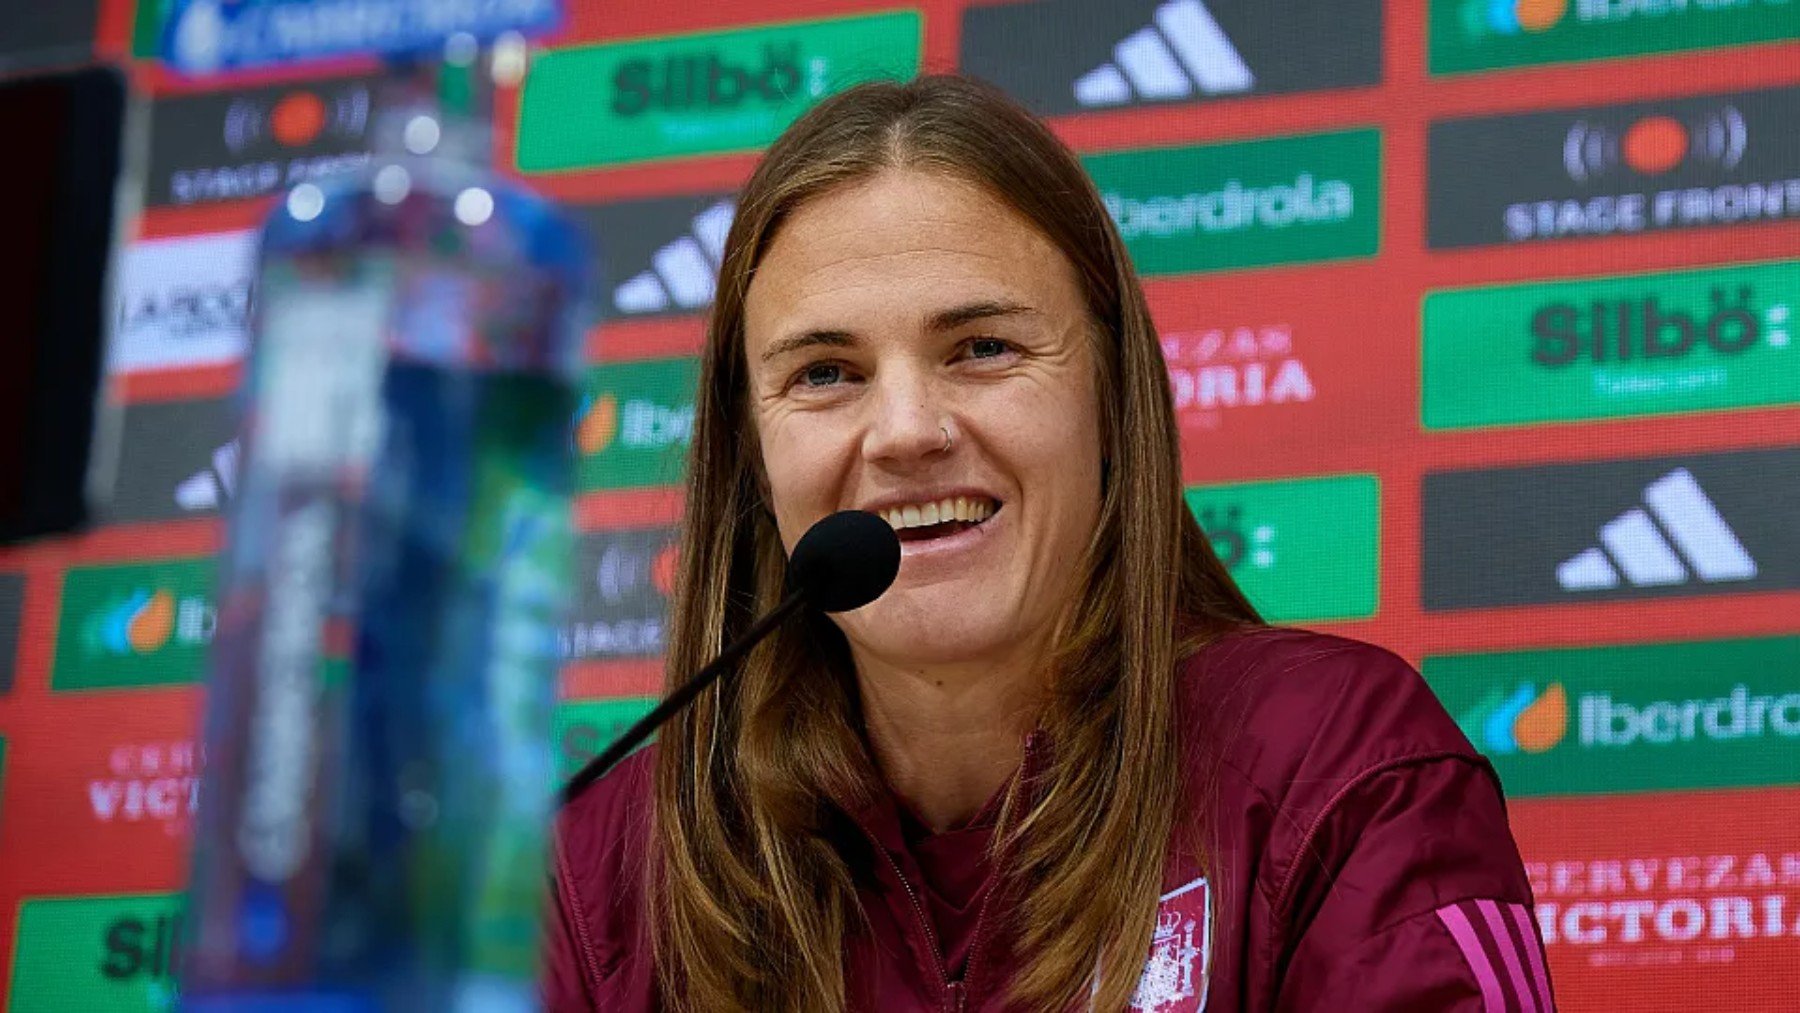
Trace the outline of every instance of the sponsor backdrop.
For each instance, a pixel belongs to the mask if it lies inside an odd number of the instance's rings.
[[[581,458],[579,609],[568,627],[554,746],[564,774],[598,751],[655,694],[701,328],[737,192],[759,150],[812,103],[857,81],[957,68],[998,83],[1043,115],[1084,158],[1147,281],[1179,416],[1190,505],[1239,581],[1271,618],[1380,642],[1413,660],[1505,781],[1564,1009],[1792,1010],[1800,944],[1800,259],[1800,0],[761,0],[624,4],[569,0],[570,20],[499,106],[500,163],[566,203],[600,240],[605,278],[588,388],[572,430]],[[64,2],[0,51],[12,63],[94,56],[127,62],[151,107],[147,190],[118,281],[111,391],[126,407],[117,490],[100,526],[84,536],[0,552],[0,1005],[15,1010],[163,1010],[171,1000],[185,843],[194,811],[201,665],[214,625],[212,566],[236,474],[233,391],[250,303],[255,224],[273,193],[366,163],[380,68],[367,60],[192,83],[155,63],[161,0]]]

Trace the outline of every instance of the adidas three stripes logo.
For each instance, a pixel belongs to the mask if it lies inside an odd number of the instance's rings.
[[[614,308],[620,313],[629,315],[675,311],[700,311],[712,301],[726,237],[735,213],[735,202],[723,200],[708,207],[693,219],[689,231],[659,248],[653,255],[651,268],[633,276],[618,286],[613,293]]]
[[[1200,0],[1175,0],[1157,7],[1151,24],[1133,33],[1114,47],[1114,59],[1081,76],[1073,85],[1077,104],[1089,108],[1123,105],[1135,99],[1166,100],[1186,98],[1194,94],[1217,95],[1251,91],[1256,79],[1238,51]]]
[[[1558,586],[1567,591],[1605,590],[1621,586],[1648,587],[1684,584],[1695,577],[1705,582],[1741,581],[1756,578],[1758,570],[1756,562],[1687,468],[1677,468],[1650,484],[1644,491],[1643,505],[1629,509],[1600,528],[1600,546],[1588,548],[1556,567]]]
[[[1478,898],[1439,907],[1436,913],[1444,928],[1448,931],[1475,978],[1482,1000],[1482,1013],[1555,1013],[1543,951],[1530,915],[1522,905]]]

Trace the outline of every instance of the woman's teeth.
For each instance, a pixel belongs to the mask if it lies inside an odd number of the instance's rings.
[[[950,521],[981,522],[992,516],[996,508],[993,501],[980,497],[956,497],[919,505],[910,505],[884,510],[879,513],[895,530],[927,527]]]

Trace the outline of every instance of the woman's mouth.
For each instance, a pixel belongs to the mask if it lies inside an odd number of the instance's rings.
[[[879,511],[880,516],[889,523],[903,543],[926,541],[953,535],[985,523],[1000,507],[990,498],[977,497],[954,497],[923,503],[890,508]]]

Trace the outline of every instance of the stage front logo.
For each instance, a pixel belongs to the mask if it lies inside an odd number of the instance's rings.
[[[1800,87],[1789,87],[1435,122],[1428,129],[1427,245],[1435,249],[1651,234],[1695,228],[1740,227],[1791,220],[1800,215]]]
[[[303,182],[339,177],[366,168],[372,157],[372,125],[380,114],[376,101],[378,82],[373,78],[357,77],[269,87],[239,88],[159,99],[152,105],[147,202],[153,205],[183,206],[259,198],[278,193]]]
[[[578,536],[576,570],[579,582],[573,615],[560,640],[562,657],[567,662],[659,657],[664,647],[666,611],[674,580],[677,557],[676,532],[672,527],[594,531]]]

